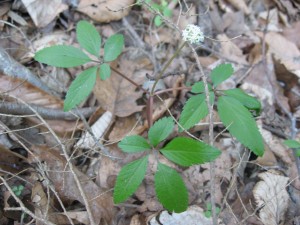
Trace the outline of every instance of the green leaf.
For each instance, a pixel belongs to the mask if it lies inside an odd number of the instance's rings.
[[[210,212],[212,211],[206,211],[205,210],[204,215],[206,218],[210,218],[212,213]]]
[[[88,69],[81,72],[71,84],[67,93],[64,103],[64,111],[68,111],[75,107],[75,106],[83,101],[91,92],[94,86],[96,81],[97,67],[92,67]]]
[[[103,80],[105,80],[110,77],[111,73],[111,70],[109,65],[110,64],[104,63],[100,65],[100,78]]]
[[[166,17],[171,18],[172,16],[172,10],[167,7],[166,6],[163,10],[163,15]]]
[[[221,151],[211,146],[199,141],[192,139],[184,137],[177,137],[167,144],[164,148],[160,150],[163,155],[170,160],[182,166],[191,166],[195,164],[200,164],[212,161],[216,159],[221,153]]]
[[[300,148],[300,143],[298,141],[292,140],[286,140],[283,142],[287,147],[292,148],[297,148],[295,149]]]
[[[179,123],[184,129],[188,129],[195,125],[197,123],[206,116],[208,115],[208,110],[206,102],[206,98],[205,94],[201,94],[190,97],[184,106],[183,110],[180,116]],[[211,104],[213,103],[214,99],[214,93],[210,91],[210,96]],[[183,129],[179,127],[179,128],[180,133]]]
[[[161,17],[157,15],[158,16],[155,16],[154,20],[154,24],[158,27],[162,25],[162,21]]]
[[[194,93],[204,93],[205,91],[204,82],[202,81],[198,82],[196,82],[192,87],[192,88],[191,92]],[[208,82],[208,88],[210,92],[212,89],[211,83],[210,85]]]
[[[154,147],[158,145],[161,141],[165,140],[171,133],[173,130],[174,126],[174,122],[172,118],[170,117],[165,117],[154,123],[154,125],[149,129],[148,136],[150,142]]]
[[[79,49],[72,46],[61,45],[57,45],[57,46],[48,47],[41,50],[36,53],[34,58],[41,63],[45,63],[45,64],[57,67],[67,68],[82,65],[86,63],[91,61],[91,59],[84,53]]]
[[[239,101],[242,104],[247,108],[253,110],[257,110],[255,111],[259,113],[259,112],[261,109],[261,105],[259,101],[255,98],[245,93],[245,92],[238,88],[236,88],[234,89],[225,90],[224,93],[224,94],[232,97]]]
[[[227,79],[232,75],[234,71],[232,65],[230,64],[221,64],[219,65],[211,71],[210,75],[213,83],[215,87],[216,86],[218,85]]]
[[[104,48],[104,61],[107,62],[115,60],[120,54],[122,51],[124,44],[124,39],[123,35],[119,34],[115,34],[115,35],[110,36],[105,43]]]
[[[142,158],[134,161],[128,164],[123,167],[118,175],[114,189],[113,200],[114,198],[114,203],[117,204],[123,202],[129,197],[137,190],[143,179],[146,173],[148,161],[148,156],[146,156]]]
[[[101,38],[98,32],[94,26],[90,23],[86,21],[82,20],[78,22],[77,25],[76,31],[77,39],[81,47],[83,48],[88,52],[98,57],[99,57],[100,51],[101,42]]]
[[[188,193],[185,185],[180,175],[173,169],[161,163],[158,163],[158,167],[154,179],[155,185],[155,189],[158,199],[162,204],[168,211],[173,212],[179,213],[185,211],[188,206]]]
[[[212,204],[211,203],[207,203],[206,205],[206,209],[209,211],[213,210],[212,209]]]
[[[130,153],[137,152],[139,152],[151,149],[151,147],[148,143],[147,140],[142,137],[138,135],[131,135],[133,136],[128,136],[122,139],[120,143],[119,141],[118,147],[122,149],[122,151]]]
[[[264,145],[262,137],[259,131],[255,121],[252,116],[250,112],[237,100],[231,97],[227,96],[220,96],[218,100],[218,113],[222,122],[227,128],[231,134],[235,137],[244,145],[254,152],[257,156],[262,156],[264,152]]]

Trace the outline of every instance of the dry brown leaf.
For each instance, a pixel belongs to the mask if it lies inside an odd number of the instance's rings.
[[[25,81],[15,78],[6,76],[0,74],[0,92],[5,93],[8,95],[5,100],[15,101],[15,99],[10,99],[9,95],[16,97],[24,101],[28,104],[33,104],[47,108],[56,109],[63,109],[63,101],[60,99],[47,93],[40,89]],[[82,122],[78,123],[76,121],[54,120],[46,120],[46,121],[52,129],[62,135],[73,132],[74,130],[78,129],[82,126]],[[33,117],[28,117],[27,119],[35,124],[39,124],[42,122],[38,119]]]
[[[5,14],[9,12],[11,5],[11,3],[9,2],[3,2],[5,3],[1,3],[0,12],[0,17],[4,16]]]
[[[219,41],[221,41],[220,43],[221,47],[220,52],[227,58],[241,64],[247,65],[248,63],[246,59],[246,58],[245,54],[244,56],[242,50],[235,45],[225,34],[221,34],[217,36]]]
[[[242,11],[247,15],[249,15],[251,12],[244,0],[227,0],[229,3],[237,9]]]
[[[287,209],[289,202],[289,195],[286,190],[286,186],[288,182],[289,178],[280,175],[275,171],[271,172],[265,172],[258,175],[262,180],[256,184],[253,190],[253,194],[256,201],[257,205],[260,209],[259,212],[259,216],[262,221],[264,225],[285,224],[284,221],[285,220],[284,215]]]
[[[109,140],[110,142],[114,142],[119,141],[127,135],[131,135],[131,132],[138,124],[140,122],[135,115],[131,115],[131,116],[124,118],[117,117],[114,124],[113,128],[110,134],[109,135]]]
[[[86,211],[77,211],[73,212],[67,212],[66,214],[71,218],[77,220],[77,221],[86,225],[89,225],[90,223],[88,217],[88,215]]]
[[[13,96],[21,99],[27,103],[29,104],[33,104],[46,107],[49,108],[56,109],[63,108],[63,101],[47,93],[27,82],[19,79],[3,75],[0,74],[0,92],[2,93],[6,93]]]
[[[280,139],[274,135],[269,131],[264,129],[262,129],[261,132],[264,139],[264,140],[274,154],[276,156],[287,165],[289,166],[289,165],[293,164],[293,157],[290,150],[290,153],[283,144],[281,139]]]
[[[269,54],[274,55],[274,58],[285,66],[287,70],[288,70],[296,75],[300,78],[300,51],[294,43],[288,40],[283,36],[280,34],[272,32],[270,32],[266,34],[265,39],[266,42],[269,47],[268,52]]]
[[[0,143],[0,169],[13,173],[17,173],[24,169],[22,168],[20,168],[20,160],[23,159],[26,161],[26,158],[16,153],[11,151]],[[1,173],[0,173],[0,175],[5,175]]]
[[[228,12],[224,14],[222,18],[223,20],[223,29],[227,31],[225,32],[232,38],[241,34],[244,34],[247,29],[249,29],[245,24],[245,18],[244,14],[240,11],[236,12]]]
[[[300,21],[299,21],[295,23],[290,27],[286,27],[283,31],[283,34],[285,38],[286,38],[290,41],[296,44],[299,49],[300,47],[300,40],[299,36],[300,30]]]
[[[171,29],[165,28],[166,29],[161,29],[157,31],[155,29],[151,35],[146,35],[144,39],[145,42],[151,46],[155,46],[164,43],[173,43],[179,39],[180,38],[180,34],[176,31]]]
[[[283,30],[280,28],[279,21],[278,9],[276,8],[273,9],[268,11],[264,11],[260,13],[259,14],[259,18],[263,19],[265,23],[267,23],[268,24],[267,29],[269,31],[279,32]]]
[[[135,91],[136,87],[113,71],[110,78],[104,81],[98,78],[94,89],[94,94],[97,99],[102,107],[106,110],[112,112],[112,114],[121,117],[126,117],[136,112],[140,111],[145,107],[137,105],[136,100],[141,97],[142,93],[141,91]],[[133,77],[136,65],[134,62],[123,59],[120,62],[120,67],[122,71],[126,71],[125,75],[137,82],[140,85],[145,77]]]
[[[24,59],[23,63],[27,58],[28,61],[32,59],[34,57],[35,53],[36,52],[44,48],[56,45],[70,45],[72,41],[72,38],[68,34],[60,32],[55,32],[44,36],[43,37],[38,39],[32,43],[32,46],[35,52],[29,52],[24,55],[22,59],[23,61]]]
[[[68,8],[69,7],[65,4],[64,4],[62,0],[50,0],[52,1],[44,0],[22,0],[23,3],[32,19],[37,27],[44,27],[49,24],[52,20],[56,18],[57,15]]]
[[[135,215],[131,218],[130,225],[144,225],[145,223],[145,218],[144,218],[140,215],[137,214]]]
[[[118,20],[122,18],[128,14],[130,9],[130,7],[129,6],[133,4],[135,0],[110,0],[106,1],[98,0],[81,0],[76,10],[85,14],[92,18],[94,20],[98,22],[108,22]]]
[[[84,202],[76,183],[72,174],[69,170],[66,159],[62,156],[58,150],[54,149],[50,149],[45,146],[33,146],[31,149],[39,161],[45,162],[45,166],[47,167],[49,179],[50,179],[62,200],[76,200],[84,204]],[[111,193],[104,193],[104,190],[97,186],[91,179],[74,167],[74,171],[77,175],[81,183],[83,189],[89,202],[96,224],[100,223],[101,218],[104,218],[108,223],[112,220],[114,213],[114,208]],[[36,158],[31,158],[31,163],[36,163]]]
[[[49,221],[54,223],[58,225],[69,224],[70,222],[64,215],[56,213],[52,206],[53,206],[53,199],[49,200],[46,194],[43,189],[42,185],[38,182],[36,182],[32,188],[31,199],[34,204],[35,214],[37,217],[44,218],[48,218]],[[35,221],[37,225],[44,225],[44,223],[39,221]]]
[[[256,64],[251,71],[245,80],[241,87],[244,90],[249,93],[253,93],[262,101],[264,105],[268,105],[270,106],[274,105],[275,101],[279,102],[288,111],[290,111],[290,107],[289,107],[287,98],[283,94],[277,82],[272,62],[271,63],[271,59],[266,66],[261,62]],[[266,69],[269,69],[268,74],[266,74]]]

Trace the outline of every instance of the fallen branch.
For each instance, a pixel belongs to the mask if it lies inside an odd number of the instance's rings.
[[[58,96],[58,94],[52,90],[46,85],[34,74],[31,71],[21,64],[13,59],[4,49],[0,47],[0,72],[1,72],[8,76],[18,78],[24,80],[52,95],[57,96]]]
[[[80,108],[82,109],[73,110],[69,112],[65,112],[59,109],[52,109],[30,104],[30,108],[31,106],[41,117],[45,119],[56,120],[56,119],[63,120],[77,120],[80,116],[78,115],[82,115],[86,118],[92,115],[92,114],[96,109],[98,107]],[[31,115],[35,115],[29,107],[25,105],[17,103],[5,102],[1,102],[0,105],[0,113],[4,114],[13,115],[22,115],[22,116],[26,115],[30,116]]]

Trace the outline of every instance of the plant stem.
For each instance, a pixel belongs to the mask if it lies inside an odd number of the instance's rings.
[[[120,76],[125,79],[132,84],[138,88],[142,89],[144,91],[142,92],[148,93],[148,91],[143,88],[138,84],[134,81],[123,74],[116,69],[112,67],[110,68]]]
[[[161,71],[157,78],[156,78],[151,90],[150,95],[154,95],[155,88],[158,82],[161,78],[166,70],[174,59],[179,53],[182,49],[185,46],[186,42],[183,42],[181,46],[180,46],[169,60]]]
[[[171,88],[155,92],[156,93],[153,93],[154,96],[164,93],[176,90],[189,90],[190,92],[191,88],[192,87],[180,87],[176,88]]]
[[[210,97],[209,92],[207,79],[207,75],[204,73],[203,68],[198,58],[198,56],[194,47],[190,44],[189,43],[189,47],[190,47],[192,51],[197,64],[197,66],[200,71],[204,85],[206,98],[206,103],[208,108],[209,116],[209,143],[212,147],[213,146],[214,138],[213,129],[214,124],[213,123],[213,107],[210,103]],[[215,200],[215,162],[210,162],[210,186],[211,190],[210,191],[211,199],[212,210],[211,208],[213,224],[215,225],[219,223],[217,223],[217,218]]]

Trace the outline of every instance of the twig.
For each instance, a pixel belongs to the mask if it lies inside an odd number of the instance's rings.
[[[5,75],[17,78],[28,81],[28,82],[37,87],[50,94],[55,96],[59,96],[56,92],[52,90],[46,85],[35,75],[28,69],[12,58],[4,49],[0,47],[0,72],[4,73]]]
[[[138,88],[142,89],[143,91],[143,92],[147,93],[148,91],[143,88],[138,84],[134,81],[129,78],[122,73],[116,69],[112,67],[110,68],[120,76],[125,79],[132,84]]]
[[[56,120],[56,119],[63,120],[77,120],[79,116],[79,113],[83,115],[85,117],[90,117],[92,114],[97,108],[98,107],[94,107],[82,108],[77,110],[73,110],[69,112],[65,112],[61,110],[57,109],[45,108],[45,107],[29,104],[27,104],[31,107],[42,117],[45,119]],[[31,116],[33,115],[32,110],[25,105],[17,103],[5,102],[1,102],[0,105],[0,113],[6,114],[21,115],[26,115]]]
[[[127,17],[123,17],[122,22],[123,26],[127,28],[129,33],[130,33],[130,35],[134,38],[134,42],[137,46],[138,47],[143,49],[145,48],[145,44],[144,43],[141,39],[140,37],[133,28],[126,18]]]
[[[151,90],[150,94],[153,95],[155,88],[158,82],[162,77],[164,73],[168,67],[174,59],[179,53],[185,45],[186,43],[187,42],[183,42],[182,44],[175,52],[165,65],[163,69],[162,69],[160,73],[156,78]]]
[[[65,147],[61,142],[57,135],[56,134],[46,121],[37,113],[37,111],[21,99],[17,98],[13,96],[10,96],[21,102],[23,104],[27,105],[28,108],[32,110],[33,114],[34,112],[38,118],[43,122],[54,138],[59,145],[60,145],[64,156],[67,161],[67,163],[69,166],[70,171],[72,174],[77,187],[83,200],[88,216],[91,225],[96,225],[94,218],[92,214],[91,208],[85,192],[77,175],[74,170],[74,167],[72,163],[70,162],[69,157],[67,151]]]

